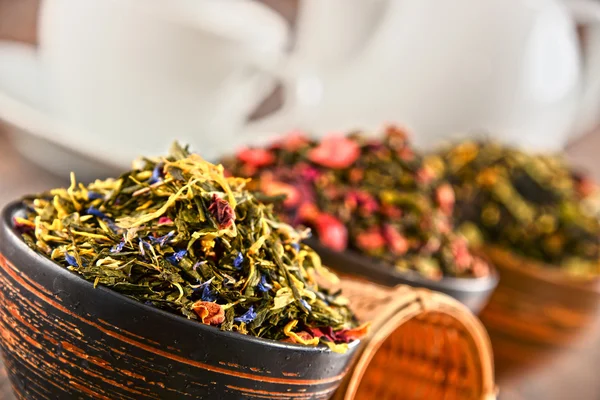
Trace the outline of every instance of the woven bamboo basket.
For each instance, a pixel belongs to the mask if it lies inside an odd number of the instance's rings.
[[[559,357],[561,352],[571,351],[575,349],[594,349],[600,347],[600,339],[592,335],[600,321],[600,280],[596,278],[591,279],[576,278],[555,267],[543,265],[496,247],[487,247],[481,250],[496,267],[500,276],[500,283],[480,317],[491,337],[496,364],[496,378],[500,381],[520,372],[525,368],[531,368],[548,361],[553,357]]]
[[[338,400],[433,399],[490,400],[496,398],[493,359],[489,338],[482,324],[464,305],[444,294],[402,285],[394,288],[389,288],[358,280],[343,278],[340,285],[360,321],[372,321],[371,333],[363,342],[352,367],[333,399]]]

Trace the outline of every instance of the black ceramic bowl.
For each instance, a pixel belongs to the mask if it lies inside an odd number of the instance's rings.
[[[22,211],[21,203],[14,203],[3,210],[0,223],[0,344],[9,376],[15,392],[20,399],[69,399],[73,398],[116,399],[326,399],[333,394],[347,370],[358,343],[354,343],[346,354],[333,353],[327,347],[306,347],[225,332],[143,304],[103,287],[93,288],[92,284],[30,249],[12,227],[12,217]]]
[[[482,278],[461,278],[445,277],[438,281],[428,279],[415,272],[405,272],[397,271],[391,266],[372,258],[363,255],[357,252],[349,250],[342,252],[335,251],[323,245],[316,239],[309,239],[306,243],[318,252],[324,264],[341,274],[346,275],[362,277],[368,280],[382,285],[393,286],[404,284],[416,287],[420,287],[444,293],[458,300],[464,304],[473,312],[477,314],[483,309],[498,283],[498,274],[493,267],[490,276]]]

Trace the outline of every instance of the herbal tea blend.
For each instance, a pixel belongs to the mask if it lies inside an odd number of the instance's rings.
[[[465,238],[452,233],[452,218],[454,207],[454,193],[452,187],[442,179],[444,175],[444,162],[437,156],[423,157],[411,149],[406,132],[390,126],[381,140],[368,139],[358,134],[330,136],[317,143],[298,133],[289,136],[267,148],[242,149],[235,157],[224,162],[226,168],[236,175],[254,178],[248,188],[285,200],[277,209],[285,220],[295,226],[305,225],[314,229],[321,243],[337,251],[352,249],[390,264],[401,271],[415,271],[431,279],[439,279],[443,276],[470,277],[483,277],[490,273],[488,264],[470,253]]]
[[[77,184],[73,175],[70,188],[52,190],[37,196],[23,199],[28,211],[26,218],[15,218],[15,224],[30,247],[97,285],[103,285],[139,301],[221,329],[259,337],[310,345],[325,343],[337,351],[344,351],[347,343],[364,336],[367,326],[358,327],[342,296],[319,287],[316,279],[337,279],[321,263],[315,252],[300,241],[307,232],[299,232],[274,217],[271,207],[258,202],[254,196],[244,189],[246,179],[226,177],[221,166],[211,164],[175,144],[169,157],[142,159],[135,168],[116,179],[98,180],[87,186]]]
[[[551,265],[560,266],[579,274],[600,274],[600,215],[598,206],[599,194],[598,188],[589,177],[574,172],[560,156],[531,154],[490,142],[466,141],[444,151],[443,156],[447,164],[449,177],[454,186],[457,198],[457,218],[462,230],[481,237],[492,244],[503,246],[519,254]]]

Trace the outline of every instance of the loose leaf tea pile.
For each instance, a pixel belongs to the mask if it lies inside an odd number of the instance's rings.
[[[226,177],[221,166],[213,165],[175,144],[169,157],[142,159],[138,166],[117,179],[99,180],[87,186],[77,183],[72,175],[70,188],[52,190],[39,196],[23,199],[28,211],[26,218],[15,218],[15,224],[30,247],[97,285],[103,285],[137,300],[228,331],[234,331],[259,337],[311,345],[325,343],[337,351],[343,351],[347,343],[362,336],[367,327],[358,327],[342,296],[318,287],[317,280],[337,278],[322,266],[316,252],[300,242],[304,234],[277,220],[270,207],[258,202],[244,187],[246,179]]]
[[[349,248],[383,261],[402,271],[416,271],[433,280],[443,276],[480,277],[488,275],[490,270],[487,263],[470,253],[465,239],[452,232],[452,218],[454,206],[454,193],[452,187],[442,179],[444,175],[444,162],[437,156],[423,157],[412,150],[404,131],[390,126],[386,131],[383,139],[369,139],[358,134],[330,136],[319,142],[308,139],[301,134],[292,134],[267,148],[251,148],[240,151],[235,157],[224,162],[226,168],[235,175],[255,178],[248,188],[285,200],[277,210],[285,220],[295,226],[304,225],[313,228],[322,244],[340,252]]]
[[[598,188],[589,177],[574,172],[560,156],[530,154],[494,143],[467,141],[441,152],[446,162],[450,181],[454,186],[457,198],[457,220],[462,230],[496,245],[502,246],[524,256],[532,258],[547,264],[565,267],[574,273],[587,274],[600,274],[600,220],[598,210]]]

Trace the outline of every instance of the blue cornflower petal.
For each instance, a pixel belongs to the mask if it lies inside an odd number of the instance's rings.
[[[241,252],[238,252],[238,253],[233,262],[234,267],[239,270],[240,269],[241,269],[244,258]]]
[[[90,206],[86,211],[87,214],[93,215],[104,220],[110,220],[110,218],[106,216],[106,215],[96,208],[92,206]]]
[[[106,223],[113,232],[117,232],[122,228],[120,228],[116,225],[112,219],[107,216],[102,212],[96,208],[92,206],[90,206],[86,211],[87,214],[93,215],[105,221]]]
[[[122,231],[122,228],[121,228],[114,223],[111,219],[108,218],[104,220],[108,226],[112,231],[116,233],[117,232]]]
[[[120,240],[122,241],[118,244],[112,247],[110,251],[112,253],[118,253],[122,251],[124,247],[125,244],[125,240]]]
[[[265,275],[261,275],[261,277],[260,281],[257,286],[258,290],[263,293],[269,291],[271,288],[272,290],[272,285],[267,282],[266,277]]]
[[[165,258],[173,265],[178,265],[179,263],[187,253],[187,250],[180,250]]]
[[[65,253],[65,259],[70,266],[77,267],[79,266],[75,257],[67,253]]]
[[[163,169],[164,165],[163,163],[159,163],[154,167],[152,175],[149,179],[148,182],[149,184],[153,184],[162,180]]]
[[[202,284],[197,290],[201,288],[202,288],[201,299],[203,301],[213,302],[216,301],[217,297],[215,293],[211,290],[210,285],[212,279]]]
[[[217,297],[208,285],[204,287],[201,297],[202,301],[205,301],[212,302],[216,301]]]
[[[254,310],[254,307],[252,306],[251,305],[247,312],[242,315],[239,317],[234,318],[235,323],[236,322],[243,322],[247,324],[251,322],[256,318],[257,314]]]
[[[200,299],[203,301],[214,302],[217,298],[216,294],[211,290],[210,285],[213,279],[213,277],[207,281],[195,287],[191,296],[192,300],[196,300]]]
[[[92,200],[101,199],[105,197],[101,194],[96,192],[90,191],[88,191],[88,200]]]
[[[300,299],[300,302],[303,306],[308,312],[311,312],[312,308],[308,303],[306,300],[302,299]]]
[[[321,300],[328,305],[330,304],[328,298],[322,293],[317,291],[316,293],[315,291],[316,296]]]
[[[148,236],[148,240],[153,244],[158,244],[162,247],[163,246],[171,240],[175,234],[175,231],[172,231],[167,234],[163,236],[159,237]]]

